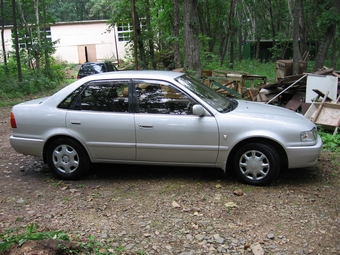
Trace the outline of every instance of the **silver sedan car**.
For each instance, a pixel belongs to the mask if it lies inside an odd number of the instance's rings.
[[[41,157],[57,177],[64,179],[76,179],[86,174],[92,163],[115,163],[207,167],[215,167],[225,170],[232,169],[243,182],[255,185],[266,185],[273,181],[281,169],[310,167],[316,164],[322,145],[316,126],[302,115],[286,109],[260,103],[231,99],[223,96],[201,83],[182,73],[167,71],[120,71],[89,76],[75,82],[49,97],[29,101],[14,106],[11,113],[12,134],[10,140],[12,147],[19,153]]]

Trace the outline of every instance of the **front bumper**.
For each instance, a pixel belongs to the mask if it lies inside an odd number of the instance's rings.
[[[288,168],[301,168],[310,167],[316,165],[319,156],[322,148],[322,140],[320,136],[318,134],[317,142],[318,143],[313,146],[294,147],[290,147],[286,149],[286,150],[288,158]]]

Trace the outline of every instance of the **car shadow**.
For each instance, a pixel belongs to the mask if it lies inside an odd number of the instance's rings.
[[[227,170],[225,174],[222,169],[214,168],[186,167],[154,166],[140,165],[94,164],[91,168],[89,174],[84,177],[88,180],[92,179],[101,180],[171,180],[185,179],[189,181],[202,182],[214,182],[218,180],[222,180],[226,183],[232,185],[241,183],[234,173],[230,170]],[[324,174],[321,168],[315,167],[309,167],[311,168],[289,169],[282,171],[277,178],[270,186],[293,185],[306,185],[312,183],[317,183],[321,181],[320,177],[325,175]]]
[[[288,169],[281,171],[278,177],[273,183],[273,185],[295,185],[299,186],[314,183],[316,184],[322,182],[327,182],[326,178],[327,176],[321,168],[317,167],[311,167],[307,168],[289,169]]]
[[[116,179],[125,180],[169,180],[186,179],[196,181],[208,181],[225,180],[228,176],[221,169],[213,168],[187,167],[154,166],[152,165],[132,165],[110,164],[93,164],[88,175],[83,178],[89,179],[106,180],[118,180]]]
[[[226,184],[234,185],[240,184],[239,180],[231,170],[227,170],[225,174],[222,169],[214,168],[188,167],[152,166],[154,165],[135,165],[113,164],[92,164],[90,171],[79,180],[82,181],[89,181],[94,180],[102,182],[109,181],[150,180],[150,181],[155,180],[159,181],[164,180],[184,180],[196,182],[211,182],[222,181]],[[281,186],[290,185],[297,186],[306,185],[312,183],[328,183],[331,176],[327,171],[319,167],[309,167],[311,168],[289,169],[282,171],[274,182],[269,186]],[[33,178],[38,179],[54,178],[47,166],[40,160],[34,159],[26,162],[25,167],[20,170],[20,177],[27,179]]]

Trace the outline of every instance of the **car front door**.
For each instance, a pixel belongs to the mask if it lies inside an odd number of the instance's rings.
[[[208,116],[200,117],[192,114],[192,107],[196,102],[191,98],[174,86],[164,81],[146,80],[134,80],[134,87],[137,96],[138,106],[134,115],[136,128],[136,143],[137,149],[136,160],[141,161],[182,163],[186,163],[215,164],[218,153],[219,139],[217,123],[214,116]]]
[[[111,81],[107,80],[105,81],[92,82],[85,87],[80,96],[77,103],[68,112],[66,118],[66,124],[68,131],[81,139],[86,145],[93,160],[105,160],[109,161],[114,160],[135,160],[135,127],[133,113],[129,112],[128,91],[129,81]]]

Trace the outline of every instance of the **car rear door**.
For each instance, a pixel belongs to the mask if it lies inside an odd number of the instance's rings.
[[[192,107],[196,102],[174,86],[164,81],[146,80],[134,80],[134,86],[136,91],[139,107],[134,115],[136,128],[136,140],[137,152],[136,157],[138,161],[165,162],[177,163],[214,164],[217,160],[219,140],[218,127],[214,116],[199,117],[192,114]]]
[[[86,86],[73,109],[68,111],[66,118],[66,124],[68,131],[72,133],[84,142],[92,159],[98,161],[103,160],[107,161],[116,160],[135,160],[135,127],[133,113],[129,112],[128,92],[129,80],[114,81],[106,80],[105,81],[91,82]]]

